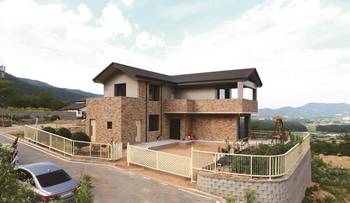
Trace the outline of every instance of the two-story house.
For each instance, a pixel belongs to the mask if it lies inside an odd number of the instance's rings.
[[[119,141],[125,143],[136,143],[154,141],[158,139],[183,139],[189,136],[199,140],[223,141],[227,138],[234,142],[239,139],[248,136],[250,118],[252,113],[257,112],[258,108],[257,97],[257,88],[263,85],[255,68],[200,73],[170,76],[116,63],[112,63],[92,80],[104,84],[104,97],[87,99],[86,104],[86,130],[92,141],[102,142]]]

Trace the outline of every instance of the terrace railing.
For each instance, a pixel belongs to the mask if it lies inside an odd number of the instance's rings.
[[[122,143],[104,143],[90,142],[78,141],[70,139],[51,133],[26,125],[24,128],[24,138],[36,144],[38,144],[48,148],[48,149],[56,151],[61,153],[64,155],[79,157],[97,158],[101,159],[116,160],[122,158]]]
[[[289,151],[284,154],[278,155],[253,155],[241,154],[219,153],[195,150],[192,150],[192,166],[194,170],[206,171],[216,173],[220,173],[252,177],[267,178],[271,179],[272,178],[280,177],[287,174],[289,172],[294,169],[299,159],[303,157],[305,153],[309,150],[310,146],[310,138],[309,134],[301,134],[302,138],[301,142],[293,146]]]

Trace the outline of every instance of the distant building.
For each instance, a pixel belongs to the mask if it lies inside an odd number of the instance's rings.
[[[64,107],[59,110],[69,112],[74,112],[76,114],[76,118],[79,119],[85,119],[86,115],[85,113],[86,111],[86,105],[85,100],[81,100],[83,101],[76,101],[73,103],[69,104],[69,105]]]

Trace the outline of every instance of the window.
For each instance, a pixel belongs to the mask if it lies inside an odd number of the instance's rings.
[[[122,84],[115,84],[114,87],[114,96],[126,96],[126,84],[124,83]]]
[[[49,187],[51,186],[60,184],[68,181],[72,179],[71,178],[65,171],[61,170],[56,170],[58,171],[55,171],[39,175],[35,176],[42,187]]]
[[[230,99],[230,88],[220,88],[218,89],[217,90],[217,99]]]
[[[159,127],[159,115],[149,115],[149,131],[158,131]]]
[[[152,101],[159,101],[159,99],[160,87],[157,85],[150,85],[149,88],[149,100]]]
[[[109,121],[107,123],[107,129],[112,129],[112,123],[113,122]]]

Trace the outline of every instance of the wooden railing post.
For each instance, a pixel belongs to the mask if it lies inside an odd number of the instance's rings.
[[[253,174],[252,169],[253,171],[253,165],[252,167],[253,163],[253,160],[252,162],[253,156],[250,156],[250,171],[251,179],[253,179]]]
[[[217,155],[218,154],[214,153],[214,172],[217,173]]]
[[[271,181],[271,156],[269,156],[269,178]]]
[[[130,159],[131,153],[130,155],[130,150],[129,141],[127,144],[127,166],[131,165],[130,164]]]

